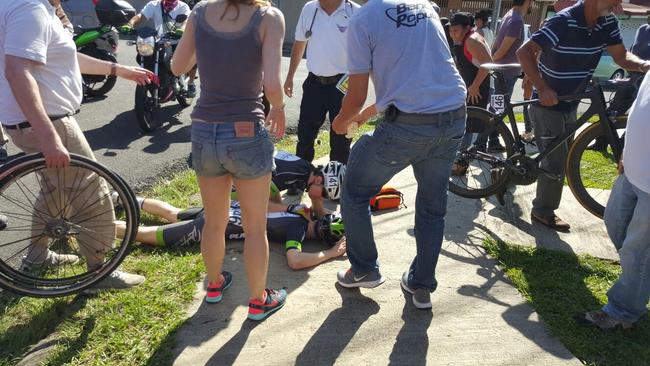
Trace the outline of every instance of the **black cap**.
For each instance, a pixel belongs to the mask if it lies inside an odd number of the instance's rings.
[[[464,12],[460,12],[452,15],[450,19],[450,24],[451,26],[460,25],[465,27],[466,26],[474,26],[474,18],[472,14]]]

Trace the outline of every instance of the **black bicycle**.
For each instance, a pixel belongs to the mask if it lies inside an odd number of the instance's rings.
[[[553,141],[545,152],[529,155],[526,151],[526,144],[520,137],[513,108],[537,102],[537,99],[511,103],[509,94],[493,95],[491,103],[496,113],[480,108],[468,107],[468,125],[472,127],[467,133],[475,133],[484,138],[496,130],[506,151],[498,153],[480,151],[474,144],[460,150],[457,162],[465,168],[461,172],[450,177],[449,190],[458,195],[469,198],[483,198],[493,195],[502,196],[509,184],[520,185],[533,184],[541,173],[553,179],[561,179],[557,175],[540,168],[540,162],[563,143],[569,142],[569,149],[566,163],[566,182],[580,204],[593,214],[602,218],[609,194],[617,175],[617,164],[621,156],[627,118],[610,115],[606,110],[606,102],[601,84],[611,84],[619,81],[599,82],[593,79],[584,93],[559,97],[559,101],[573,101],[587,99],[591,101],[590,107],[578,118],[575,127]],[[482,67],[490,71],[491,76],[495,78],[497,90],[503,90],[503,71],[520,65],[516,64],[483,64]],[[607,147],[600,150],[591,148],[598,138],[606,138]],[[509,121],[510,128],[503,122],[506,116]]]
[[[36,297],[52,297],[68,295],[80,292],[102,280],[116,269],[127,255],[135,238],[139,222],[139,207],[133,192],[121,177],[100,164],[87,158],[72,154],[70,167],[65,169],[47,169],[42,154],[33,154],[19,157],[0,167],[0,212],[8,218],[7,226],[0,231],[0,287],[17,294]],[[126,222],[116,234],[116,217]],[[115,206],[120,208],[116,216]]]

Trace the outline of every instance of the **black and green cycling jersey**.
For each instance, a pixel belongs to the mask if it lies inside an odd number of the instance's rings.
[[[313,165],[306,160],[302,159],[295,155],[284,151],[276,151],[274,155],[274,168],[272,172],[272,181],[270,189],[271,198],[272,197],[282,191],[290,189],[305,191],[308,185],[310,175],[314,169]],[[233,186],[233,191],[231,195],[232,200],[237,200],[237,194]]]
[[[157,231],[157,244],[161,246],[177,247],[194,245],[200,243],[202,230],[205,222],[203,208],[192,208],[178,213],[179,222],[160,226]],[[294,249],[301,250],[301,244],[306,237],[308,222],[301,215],[283,212],[272,212],[267,214],[267,236],[269,241],[285,243],[286,249]],[[229,215],[229,220],[226,231],[226,240],[244,239],[245,235],[243,229],[239,202],[232,200]]]

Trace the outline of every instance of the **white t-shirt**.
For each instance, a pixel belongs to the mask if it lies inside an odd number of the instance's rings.
[[[184,14],[189,16],[191,11],[189,7],[186,3],[179,1],[174,9],[169,12],[169,16],[163,22],[163,16],[161,4],[161,0],[154,0],[147,3],[140,13],[143,16],[148,19],[152,19],[154,23],[158,36],[163,36],[165,33],[165,29],[171,29],[174,23],[174,19],[179,15]]]
[[[342,0],[340,5],[330,16],[321,8],[318,0],[313,0],[306,3],[301,12],[296,28],[295,41],[308,41],[307,52],[307,67],[309,71],[318,76],[331,76],[347,72],[347,31],[350,18],[358,11],[359,5],[347,0]],[[311,37],[306,36],[311,26]]]
[[[19,1],[0,1],[0,121],[5,125],[14,125],[26,120],[16,100],[4,75],[5,65],[5,54],[36,61],[39,65],[33,69],[32,75],[38,84],[41,99],[48,115],[52,116],[73,113],[80,108],[82,97],[82,82],[75,45],[71,34],[65,29],[55,13],[55,8],[51,6],[47,0],[23,0]]]
[[[626,132],[625,144],[623,156],[625,174],[631,183],[646,193],[650,193],[650,165],[648,162],[650,159],[650,143],[647,142],[650,137],[650,121],[648,117],[650,114],[650,79],[646,74],[638,92],[638,96],[631,108],[628,117]]]

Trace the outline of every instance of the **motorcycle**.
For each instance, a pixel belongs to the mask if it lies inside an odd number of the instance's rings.
[[[119,36],[116,28],[125,24],[136,14],[135,9],[127,2],[123,0],[101,0],[96,2],[96,6],[95,11],[101,26],[90,29],[75,27],[75,31],[74,40],[79,52],[98,59],[110,62],[116,62],[117,51]],[[92,75],[82,74],[84,94],[90,97],[99,97],[104,95],[110,91],[114,86],[116,82],[116,76]]]
[[[187,15],[181,14],[174,19],[174,23],[163,36],[159,37],[153,28],[141,28],[137,30],[137,39],[135,43],[138,55],[137,60],[140,66],[149,70],[155,74],[153,82],[147,85],[136,87],[135,98],[135,111],[138,122],[142,130],[146,132],[151,132],[158,128],[164,122],[156,115],[161,105],[174,99],[183,107],[189,107],[194,99],[187,95],[188,77],[184,75],[178,77],[172,74],[170,64],[174,50],[180,39],[181,35],[177,34],[178,25],[183,23],[187,19]]]

